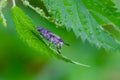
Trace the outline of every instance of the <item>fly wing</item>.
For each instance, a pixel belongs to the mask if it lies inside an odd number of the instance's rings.
[[[61,38],[57,35],[55,34],[51,34],[58,39],[59,39]]]

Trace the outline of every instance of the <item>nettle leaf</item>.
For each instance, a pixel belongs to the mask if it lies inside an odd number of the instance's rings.
[[[12,10],[12,16],[14,23],[16,27],[16,30],[17,32],[24,41],[27,42],[28,45],[34,48],[38,51],[42,53],[45,53],[49,55],[52,54],[58,58],[63,60],[67,62],[79,65],[88,67],[88,65],[83,64],[70,60],[72,59],[67,59],[69,58],[62,56],[64,55],[59,55],[55,50],[47,46],[46,42],[44,40],[39,34],[36,29],[33,23],[29,17],[19,8],[17,7],[13,7]]]
[[[116,27],[120,28],[120,21],[119,23],[120,19],[119,15],[120,17],[120,12],[117,12],[117,8],[115,8],[115,4],[110,0],[105,0],[107,1],[102,0],[98,1],[99,0],[82,0],[82,1],[89,11],[93,16],[97,16],[93,18],[97,18],[95,19],[98,20],[99,23],[102,24],[107,23],[111,23],[115,25],[116,25]]]
[[[117,16],[118,15],[114,16],[108,16],[110,15],[113,10],[114,13],[114,8],[111,7],[114,6],[111,3],[107,6],[107,4],[105,4],[111,0],[104,1],[94,0],[42,0],[44,3],[48,11],[51,15],[52,16],[60,21],[65,26],[68,31],[72,29],[77,37],[79,37],[80,36],[83,41],[87,39],[90,43],[94,44],[98,47],[102,47],[106,49],[107,50],[113,50],[118,48],[119,46],[119,45],[110,35],[103,31],[101,25],[100,27],[100,23],[104,23],[113,22],[118,25],[119,25],[118,21],[115,22],[116,18],[112,18]],[[102,13],[100,13],[99,14],[100,10],[97,9],[102,7],[97,5],[100,4],[101,4],[103,8]],[[101,14],[108,8],[105,15],[104,16]],[[94,15],[96,14],[92,14],[93,12],[98,13],[97,16]],[[97,21],[96,19],[99,17],[99,18]],[[110,9],[108,7],[111,6]],[[110,10],[112,9],[112,11]],[[95,2],[97,3],[94,3]]]

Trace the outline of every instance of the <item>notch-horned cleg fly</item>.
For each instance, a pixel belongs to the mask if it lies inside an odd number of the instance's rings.
[[[37,31],[47,40],[51,42],[49,43],[52,43],[55,47],[56,48],[58,53],[60,54],[61,53],[60,50],[62,48],[62,44],[64,44],[68,46],[70,45],[66,43],[60,38],[60,37],[54,34],[48,30],[44,28],[40,27],[37,27]],[[49,45],[50,47],[50,44]]]

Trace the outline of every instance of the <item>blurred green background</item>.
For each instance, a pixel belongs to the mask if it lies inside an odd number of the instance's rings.
[[[22,8],[25,13],[31,18],[36,26],[42,26],[47,28],[58,35],[63,39],[71,45],[69,47],[63,46],[62,50],[62,54],[76,61],[81,62],[85,64],[88,64],[92,67],[88,68],[68,63],[65,62],[54,57],[49,56],[49,57],[36,51],[28,46],[26,43],[21,40],[15,30],[15,27],[12,20],[11,16],[11,12],[10,10],[12,4],[10,0],[9,3],[7,7],[3,10],[4,15],[7,20],[7,26],[6,28],[1,25],[1,22],[0,25],[0,80],[120,80],[120,53],[115,51],[107,52],[103,49],[96,48],[96,46],[92,45],[86,41],[82,42],[80,38],[78,39],[75,37],[73,32],[72,31],[68,32],[64,29],[62,28],[56,28],[54,24],[49,22],[41,17],[36,13],[32,10],[27,7],[25,7],[19,0],[17,1],[17,5]],[[42,5],[40,1],[41,0],[35,0],[39,2],[34,4],[34,0],[30,0],[32,4],[37,6],[40,4]],[[117,3],[118,3],[118,0],[113,0]]]

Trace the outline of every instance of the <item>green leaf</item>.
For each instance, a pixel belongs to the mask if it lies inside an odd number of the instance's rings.
[[[107,1],[102,0],[98,1],[100,0],[82,0],[82,1],[91,14],[95,15],[98,17],[95,19],[100,18],[100,20],[98,22],[100,23],[102,21],[104,22],[100,24],[107,23],[111,23],[115,25],[116,25],[116,27],[120,28],[120,22],[119,24],[120,19],[119,15],[120,17],[120,12],[117,11],[117,8],[115,8],[115,4],[110,0],[105,0]]]
[[[50,55],[52,54],[53,55],[60,59],[61,59],[67,62],[79,65],[88,67],[88,65],[82,64],[71,60],[67,58],[62,55],[60,55],[53,49],[48,47],[44,40],[39,34],[36,29],[33,23],[29,17],[19,8],[17,7],[13,7],[12,10],[12,17],[16,27],[16,30],[17,32],[24,41],[27,42],[28,45],[34,48],[38,51],[42,53],[44,53]]]
[[[94,15],[91,13],[91,9],[94,8],[94,10],[92,10],[98,12],[98,7],[101,8],[101,6],[97,6],[97,4],[101,4],[102,3],[106,4],[105,2],[107,1],[91,0],[42,0],[44,3],[47,9],[51,15],[52,16],[57,19],[64,25],[65,25],[65,26],[68,31],[72,29],[77,37],[79,37],[80,36],[83,41],[87,39],[90,43],[95,44],[96,46],[105,48],[107,50],[112,50],[117,49],[119,45],[110,35],[103,31],[99,23],[96,19]],[[116,18],[113,18],[114,20],[110,20],[112,19],[112,16],[111,18],[107,18],[107,19],[107,21],[105,17],[104,24],[105,23],[109,22],[108,21],[108,20],[110,21],[114,21]],[[107,13],[107,10],[106,13],[107,17],[109,16],[108,13],[110,14],[110,12],[114,11],[114,9],[112,8],[110,8]],[[104,7],[103,11],[108,8],[108,7],[113,4],[110,3],[109,6],[105,5],[104,4],[105,9]],[[99,15],[99,14],[102,14],[100,13],[98,14],[99,16],[101,21],[102,18],[102,20],[104,19],[103,16]],[[114,22],[119,25],[118,22],[119,21]],[[108,3],[111,0],[107,0]],[[96,2],[96,3],[93,2],[97,1]],[[110,11],[111,9],[112,11]],[[94,4],[96,5],[93,5]]]

